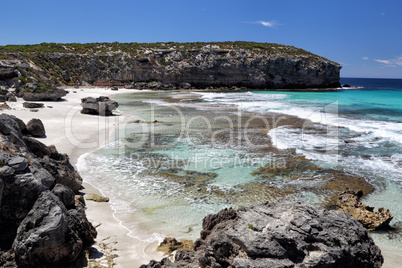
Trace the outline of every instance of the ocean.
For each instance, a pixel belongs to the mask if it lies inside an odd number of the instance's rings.
[[[130,236],[150,242],[160,241],[166,236],[195,240],[199,235],[202,225],[202,219],[207,215],[229,207],[239,207],[274,201],[280,198],[321,205],[330,205],[334,195],[348,184],[367,189],[370,193],[364,197],[363,202],[376,208],[383,207],[389,209],[394,216],[391,225],[396,226],[402,221],[402,119],[402,79],[373,79],[343,78],[340,83],[354,86],[333,91],[238,91],[234,92],[214,91],[178,91],[166,92],[156,91],[115,95],[125,121],[116,128],[114,139],[94,152],[80,156],[77,167],[84,180],[97,188],[110,199],[110,203],[115,212],[115,216],[129,231]],[[402,249],[401,235],[391,235],[386,232],[376,232],[371,234],[380,246],[396,250]]]

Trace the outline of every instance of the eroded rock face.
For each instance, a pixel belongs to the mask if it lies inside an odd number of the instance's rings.
[[[373,207],[368,206],[360,202],[360,198],[364,195],[363,194],[362,190],[358,191],[349,190],[345,190],[339,197],[337,205],[340,209],[358,220],[366,229],[371,230],[376,230],[389,227],[389,224],[393,218],[393,216],[388,209],[380,208],[375,212]]]
[[[9,77],[21,76],[17,70],[23,70],[24,75],[34,82],[26,82],[21,79],[13,85],[24,90],[37,91],[43,82],[52,86],[61,86],[73,83],[77,85],[117,85],[122,86],[145,81],[150,88],[160,89],[186,88],[186,84],[199,89],[211,87],[217,88],[224,87],[228,88],[239,87],[267,89],[278,88],[311,88],[338,87],[341,65],[324,58],[294,47],[274,44],[255,44],[244,42],[240,44],[229,42],[225,44],[212,43],[167,45],[165,50],[157,46],[151,48],[148,43],[143,47],[136,47],[134,51],[114,53],[110,55],[99,51],[92,55],[84,53],[65,53],[61,52],[47,53],[33,53],[23,56],[4,55],[10,60],[0,60],[0,67],[4,66],[3,76],[0,68],[0,81]],[[24,98],[35,101],[44,99],[45,95],[41,93],[24,93]],[[42,69],[41,62],[45,59],[47,63],[47,69]],[[53,100],[61,97],[56,94],[56,98],[52,97],[45,97]],[[163,86],[153,85],[154,82],[159,83]],[[36,77],[40,77],[40,81],[35,81]]]
[[[174,263],[166,258],[159,262],[154,261],[141,267],[281,267],[381,267],[383,260],[380,250],[360,223],[342,211],[329,211],[319,207],[283,201],[278,203],[266,204],[237,211],[231,210],[224,210],[213,216],[205,217],[200,239],[195,242],[195,251],[179,251],[176,255]]]
[[[113,114],[113,110],[114,110],[119,106],[117,102],[108,98],[109,97],[103,96],[101,96],[97,98],[90,97],[84,98],[81,100],[81,105],[83,108],[81,111],[82,114],[87,114],[98,115],[109,116]]]

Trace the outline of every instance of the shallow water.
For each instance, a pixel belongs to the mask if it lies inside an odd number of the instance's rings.
[[[389,208],[394,216],[393,224],[402,221],[402,161],[402,87],[399,82],[352,80],[343,83],[359,83],[366,88],[352,89],[334,92],[148,92],[115,96],[129,124],[120,127],[117,140],[91,154],[79,158],[78,167],[85,181],[100,189],[104,195],[109,197],[117,219],[131,231],[129,235],[148,241],[160,240],[165,236],[194,239],[198,237],[203,217],[227,207],[237,207],[271,201],[281,197],[321,205],[327,198],[326,194],[319,191],[325,182],[316,169],[334,169],[355,177],[362,177],[375,187],[375,191],[367,196],[364,202],[371,206]],[[280,173],[267,177],[256,173],[259,167],[281,165],[281,152],[294,152],[296,160],[309,161],[315,168],[296,169],[288,173]],[[237,128],[238,114],[260,116],[274,113],[278,115],[279,119],[267,121],[265,127],[244,123],[253,134],[246,135]],[[389,233],[374,233],[373,238],[381,245],[396,249],[402,248],[401,235],[391,237]],[[280,121],[280,115],[296,116],[308,120],[291,125]],[[256,140],[268,148],[250,149]],[[279,150],[269,148],[270,143]],[[224,128],[228,132],[218,132]]]

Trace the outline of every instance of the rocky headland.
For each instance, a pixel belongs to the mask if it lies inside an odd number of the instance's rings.
[[[0,248],[0,265],[11,267],[47,267],[69,263],[76,260],[82,251],[93,243],[97,235],[97,231],[87,219],[83,204],[77,200],[76,195],[81,187],[82,179],[71,164],[67,155],[59,153],[54,146],[48,146],[31,137],[35,134],[30,131],[30,124],[26,125],[23,121],[13,116],[2,114],[0,118]],[[33,125],[42,125],[39,119],[34,119]]]
[[[200,237],[195,243],[193,251],[186,249],[177,251],[173,260],[166,257],[159,262],[153,261],[141,268],[172,267],[382,267],[383,259],[380,249],[376,246],[365,228],[356,220],[342,211],[328,210],[319,207],[284,201],[273,203],[268,203],[254,207],[237,210],[225,209],[216,214],[205,217]]]
[[[322,57],[292,46],[277,44],[245,42],[215,42],[213,43],[113,43],[67,44],[44,43],[37,45],[11,45],[0,47],[0,85],[4,91],[10,87],[15,88],[17,94],[25,99],[34,101],[46,99],[57,100],[64,96],[65,92],[55,89],[59,86],[79,86],[83,85],[104,86],[124,86],[131,88],[175,89],[180,88],[218,88],[283,89],[326,88],[339,86],[339,76],[341,65]]]

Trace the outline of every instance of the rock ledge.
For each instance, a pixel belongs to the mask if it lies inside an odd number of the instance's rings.
[[[174,261],[166,258],[159,262],[153,261],[141,268],[160,267],[381,267],[383,260],[380,249],[376,246],[365,228],[357,221],[342,211],[328,210],[319,207],[283,201],[275,203],[262,205],[236,211],[232,209],[226,209],[214,215],[210,215],[204,218],[201,238],[196,241],[194,250],[181,250],[176,253]]]

